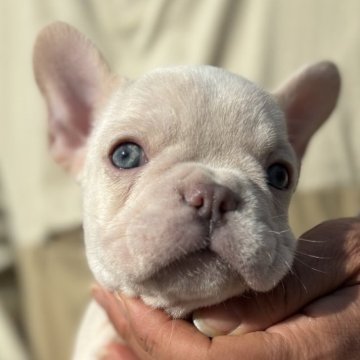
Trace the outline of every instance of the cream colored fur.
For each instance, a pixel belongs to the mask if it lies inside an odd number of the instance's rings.
[[[288,206],[298,180],[300,160],[312,135],[330,114],[336,103],[340,83],[338,71],[332,63],[322,62],[302,69],[272,95],[240,76],[212,66],[183,66],[158,69],[134,81],[112,75],[94,46],[73,28],[61,23],[44,28],[37,41],[34,60],[36,78],[48,104],[50,136],[54,157],[79,179],[84,197],[84,224],[86,251],[90,267],[98,282],[108,288],[141,298],[150,306],[163,309],[174,317],[184,317],[197,308],[218,303],[249,290],[267,291],[274,287],[291,268],[296,242],[288,223]],[[115,146],[125,142],[138,143],[144,151],[147,161],[141,166],[130,170],[118,169],[111,162],[111,154]],[[91,349],[91,338],[87,339],[88,328],[97,321],[93,311],[82,328],[76,358],[86,359],[95,358],[98,350],[108,339],[108,334],[96,349]],[[280,190],[268,185],[267,170],[274,162],[287,166],[290,181],[286,189]]]

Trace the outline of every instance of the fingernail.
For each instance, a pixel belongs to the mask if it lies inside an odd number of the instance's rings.
[[[116,304],[118,309],[122,314],[125,318],[127,318],[128,310],[127,312],[127,307],[124,300],[121,295],[121,294],[115,291],[111,294],[99,286],[94,284],[91,288],[91,292],[93,297],[99,305],[105,308],[105,309],[109,307],[109,306],[115,297]]]
[[[116,291],[114,291],[113,294],[116,300],[120,310],[123,314],[126,318],[128,313],[127,306],[124,299],[120,293]]]
[[[213,337],[222,335],[226,335],[232,332],[239,326],[241,322],[241,318],[239,313],[235,311],[222,305],[218,305],[213,307],[201,309],[194,312],[193,315],[193,322],[196,328],[205,335],[209,337]]]
[[[113,294],[120,306],[125,308],[125,306],[126,306],[123,298],[121,294],[122,293],[120,293],[116,291],[114,291]]]

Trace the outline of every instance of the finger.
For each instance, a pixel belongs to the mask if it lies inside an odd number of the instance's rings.
[[[213,339],[208,354],[208,359],[215,359],[224,357],[224,349],[233,355],[226,356],[227,359],[239,359],[243,358],[256,360],[275,359],[290,359],[295,360],[318,359],[336,360],[341,359],[357,359],[360,352],[360,342],[358,336],[360,329],[360,292],[359,287],[352,286],[344,289],[332,295],[315,302],[305,309],[303,314],[296,315],[282,323],[269,328],[265,331],[254,332],[239,336],[220,336]]]
[[[263,330],[289,316],[299,309],[318,297],[331,292],[345,282],[358,274],[360,233],[360,222],[358,218],[349,218],[326,222],[316,227],[305,234],[299,239],[298,248],[293,269],[288,275],[275,289],[268,293],[251,295],[233,299],[219,305],[199,310],[195,312],[193,317],[195,326],[203,333],[209,336],[216,336],[229,333],[242,334],[258,330]]]
[[[129,330],[129,321],[126,307],[121,297],[117,294],[112,293],[102,288],[98,285],[94,285],[92,289],[92,294],[94,298],[97,302],[106,312],[110,322],[111,322],[118,334],[121,339],[125,342],[126,346],[129,350],[135,357],[139,359],[147,359],[146,353],[145,355],[142,350],[135,341],[131,341],[132,343],[130,345],[130,339],[132,339],[131,333]],[[123,352],[127,352],[125,348],[122,348],[120,352],[123,356]],[[126,359],[125,354],[124,357]]]
[[[360,331],[360,286],[350,286],[342,289],[311,304],[304,309],[303,314],[305,315],[299,317],[298,321],[289,324],[288,329],[300,339],[297,343],[297,347],[300,351],[304,347],[307,351],[304,355],[304,359],[314,358],[334,360],[343,359],[358,359],[360,351],[360,343],[358,335]],[[280,333],[285,334],[286,330],[279,325],[276,325],[271,329]]]
[[[176,342],[169,340],[164,347],[165,337],[169,335],[169,322],[167,316],[158,311],[151,311],[138,300],[126,300],[122,302],[125,307],[120,313],[125,315],[127,320],[130,321],[125,338],[130,339],[129,343],[141,354],[140,359],[183,359],[185,353],[185,358],[191,359],[202,358],[214,359],[224,357],[224,347],[230,352],[234,350],[236,354],[235,358],[267,359],[271,358],[282,359],[302,359],[298,355],[304,353],[303,347],[316,350],[321,355],[312,357],[332,359],[326,354],[328,350],[325,345],[332,341],[333,350],[341,353],[346,351],[337,349],[334,342],[329,336],[323,337],[324,329],[328,330],[327,335],[339,332],[344,334],[352,340],[353,330],[347,325],[351,324],[351,320],[357,319],[355,324],[360,323],[357,318],[360,310],[340,314],[340,321],[338,314],[331,318],[328,314],[325,319],[321,317],[315,321],[307,315],[299,315],[288,320],[284,324],[271,327],[265,332],[257,332],[238,337],[233,342],[233,336],[219,336],[210,343],[192,333],[192,329],[187,323],[179,321],[177,325],[172,328],[177,330],[173,332]],[[353,258],[358,258],[359,231],[349,231],[348,225],[341,224],[347,235],[344,240],[335,234],[334,238],[342,241],[345,245],[345,253],[351,249]],[[339,227],[334,228],[330,226],[325,229],[335,233]],[[195,355],[188,352],[193,350],[192,345],[196,346]],[[350,244],[356,242],[356,246],[348,246],[350,238]],[[320,308],[322,308],[320,301],[311,305],[319,304]],[[305,334],[305,338],[301,342],[301,337]],[[346,269],[353,270],[352,265]],[[337,298],[335,304],[340,302]],[[353,273],[352,279],[356,278]],[[356,334],[360,330],[356,329]],[[337,342],[337,347],[341,346]],[[230,354],[227,358],[231,359]]]
[[[207,350],[210,344],[209,339],[201,334],[190,324],[183,320],[172,320],[162,311],[151,309],[138,299],[129,299],[122,296],[123,303],[126,309],[129,325],[125,333],[121,334],[134,351],[141,359],[171,360],[181,360],[185,359],[189,360],[202,359],[206,359]],[[196,346],[191,345],[196,344]]]
[[[119,297],[115,297],[112,293],[108,291],[96,284],[92,287],[91,291],[93,297],[96,301],[106,312],[113,325],[119,334],[126,332],[128,325],[127,316],[123,309],[125,307],[119,302],[123,301]]]
[[[140,360],[133,352],[129,347],[123,344],[115,343],[110,343],[104,351],[104,353],[102,357],[101,356],[101,360]]]

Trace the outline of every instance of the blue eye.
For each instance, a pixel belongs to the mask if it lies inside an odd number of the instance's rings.
[[[286,166],[285,166],[281,164],[277,163],[272,165],[267,169],[267,183],[271,186],[277,189],[282,190],[286,189],[289,185],[290,180],[289,178],[289,174],[287,169]]]
[[[118,168],[123,169],[130,169],[138,167],[144,164],[144,152],[142,148],[138,145],[134,143],[124,143],[120,144],[116,147],[111,155],[111,160],[113,165]]]

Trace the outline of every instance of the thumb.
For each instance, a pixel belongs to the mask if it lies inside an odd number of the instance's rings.
[[[229,334],[234,335],[243,334],[259,330],[263,330],[290,315],[297,309],[296,301],[292,301],[291,307],[284,291],[284,289],[276,288],[271,293],[261,294],[251,294],[238,298],[234,298],[217,305],[197,310],[193,313],[193,322],[197,329],[207,336],[212,337]],[[305,304],[304,302],[298,306],[300,307]]]
[[[359,219],[349,218],[325,222],[312,229],[299,238],[297,252],[292,270],[278,286],[268,293],[254,293],[238,298],[234,298],[216,306],[200,309],[194,312],[193,317],[194,324],[201,332],[210,337],[228,334],[242,334],[265,329],[295,313],[307,304],[319,297],[329,293],[337,288],[353,275],[357,265],[355,257],[351,256],[358,241],[360,224]]]

